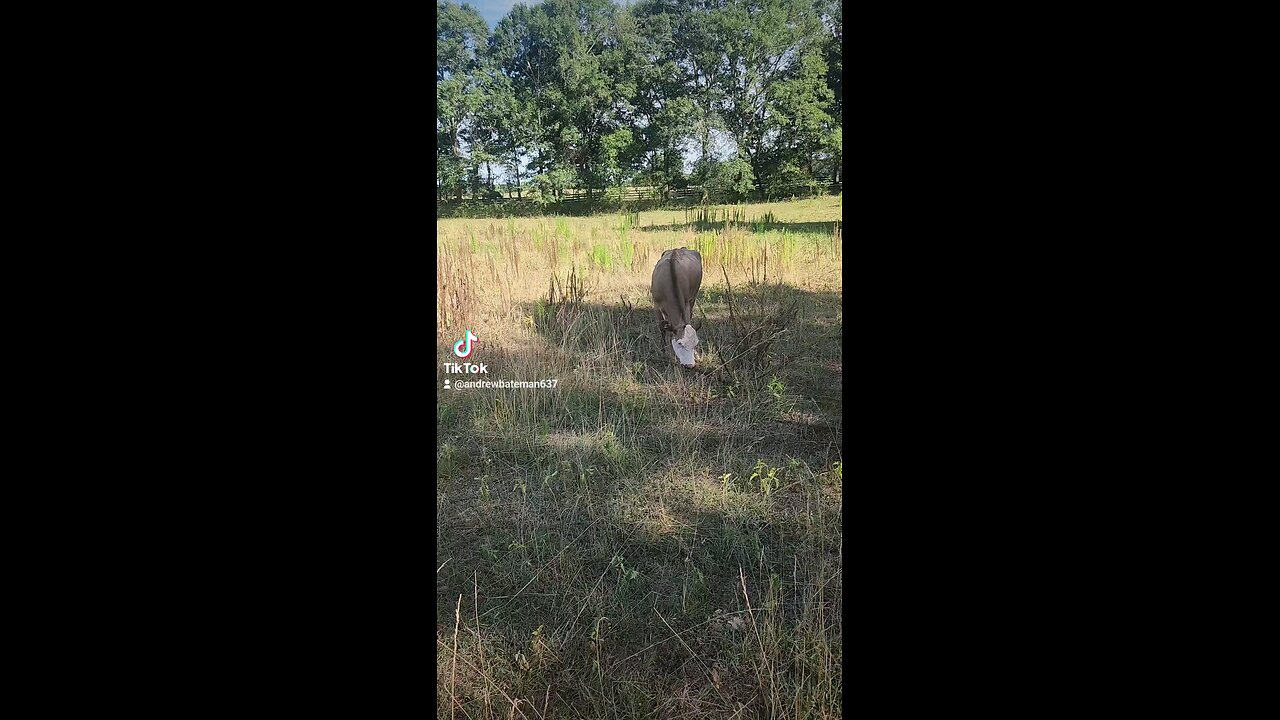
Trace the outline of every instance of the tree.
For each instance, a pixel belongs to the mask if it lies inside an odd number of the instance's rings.
[[[742,194],[745,187],[777,193],[786,182],[815,182],[818,177],[838,179],[841,150],[841,6],[834,0],[643,0],[623,10],[609,0],[546,0],[534,6],[516,4],[491,33],[472,7],[447,0],[438,3],[437,118],[438,188],[459,197],[468,183],[476,194],[482,184],[494,189],[495,169],[508,171],[518,195],[526,178],[556,199],[569,187],[585,188],[588,193],[611,186],[623,187],[636,170],[663,190],[683,182],[682,148],[691,140],[700,147],[694,177],[728,194]]]
[[[762,177],[770,165],[789,162],[799,168],[810,165],[804,154],[813,146],[814,134],[823,117],[822,74],[826,68],[818,54],[823,30],[808,0],[727,1],[718,26],[724,42],[722,64],[726,70],[716,78],[721,89],[718,109],[727,129],[750,160],[757,177]]]
[[[620,202],[623,197],[623,189],[624,181],[629,171],[632,157],[633,135],[630,130],[623,128],[615,131],[605,136],[602,143],[604,154],[602,161],[610,181],[618,187]]]
[[[443,136],[444,143],[438,143],[438,167],[448,170],[437,177],[439,185],[455,190],[460,200],[464,183],[458,179],[459,167],[468,169],[469,161],[463,151],[466,135],[478,109],[483,106],[484,98],[481,90],[484,85],[483,59],[487,47],[488,25],[471,5],[442,0],[437,5],[437,132]]]
[[[759,165],[777,164],[786,170],[776,174],[785,175],[787,183],[806,183],[812,186],[816,185],[815,161],[822,158],[834,120],[826,111],[829,106],[831,92],[825,83],[826,64],[819,53],[815,51],[804,54],[800,62],[777,83],[769,103],[774,112],[772,126],[777,129],[777,138],[766,152],[766,160]]]
[[[827,62],[828,69],[825,75],[828,88],[831,90],[833,125],[826,139],[826,148],[830,154],[831,162],[830,176],[833,182],[839,181],[842,158],[841,131],[842,123],[842,4],[837,0],[820,0],[819,12],[825,26],[829,32],[825,44],[824,58]]]
[[[711,166],[709,174],[704,186],[708,193],[712,193],[729,201],[736,201],[745,197],[755,188],[755,177],[750,163],[743,157],[739,156],[725,162],[715,163]]]
[[[737,147],[737,153],[751,164],[754,177],[763,178],[771,167],[785,162],[797,168],[811,168],[826,119],[825,104],[830,100],[823,76],[825,69],[820,53],[825,36],[814,0],[650,0],[636,10],[649,17],[667,16],[672,30],[663,57],[679,70],[679,96],[687,98],[696,111],[683,129],[688,131],[690,123],[702,151],[699,166],[708,178],[716,165],[709,156],[710,139],[715,130],[726,131]]]
[[[837,124],[842,124],[842,3],[837,0],[819,0],[818,12],[828,33],[824,43],[824,58],[827,62],[828,68],[826,79],[829,88],[832,92],[832,113]]]
[[[626,64],[618,59],[618,13],[623,12],[609,0],[547,0],[531,8],[519,4],[499,22],[491,44],[498,72],[510,80],[515,97],[537,107],[541,151],[561,166],[572,165],[579,180],[586,183],[588,190],[605,178],[603,137],[623,125],[625,108],[617,101],[632,92],[627,82],[618,82],[617,69]],[[538,165],[549,167],[543,158]]]

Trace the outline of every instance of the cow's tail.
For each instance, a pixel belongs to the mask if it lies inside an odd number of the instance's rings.
[[[690,323],[691,318],[685,318],[685,305],[680,293],[678,280],[675,266],[676,260],[679,256],[678,252],[673,254],[669,261],[669,270],[672,287],[672,292],[676,300],[678,311],[680,315],[679,319],[681,323],[681,331],[683,331],[683,326]]]

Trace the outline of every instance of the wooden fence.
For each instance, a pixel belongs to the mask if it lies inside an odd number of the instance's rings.
[[[624,187],[619,193],[619,188],[611,187],[602,192],[597,189],[590,192],[584,189],[567,189],[562,192],[563,202],[580,202],[590,200],[597,202],[627,202],[664,201],[662,189],[654,187]],[[768,196],[772,199],[788,197],[807,197],[825,193],[836,194],[842,192],[842,183],[798,183],[769,189]],[[667,190],[665,201],[683,203],[698,203],[704,198],[704,187],[693,186],[685,188]],[[500,199],[464,198],[469,202],[501,203],[517,199],[504,197]],[[715,192],[705,193],[708,201],[715,202],[721,200]],[[750,199],[763,199],[762,191],[756,191],[750,194]],[[437,204],[456,202],[452,198],[445,200],[437,199]],[[530,201],[530,197],[526,195],[523,200]]]
[[[785,197],[792,196],[801,197],[826,193],[835,194],[842,191],[842,183],[797,183],[769,189],[770,197]],[[661,188],[627,187],[620,193],[617,187],[604,190],[604,200],[633,202],[644,201],[654,201],[662,199]],[[704,188],[696,186],[667,190],[666,199],[673,201],[700,201],[704,195]],[[565,200],[586,200],[589,196],[587,190],[565,190],[563,196]],[[601,190],[592,190],[590,197],[597,200],[601,199]],[[759,197],[762,191],[755,191],[751,196]],[[710,192],[711,199],[715,199],[716,193]]]

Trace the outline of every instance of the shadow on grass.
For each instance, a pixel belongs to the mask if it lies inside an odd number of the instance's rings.
[[[681,369],[668,342],[664,344],[651,305],[581,303],[557,306],[528,303],[521,306],[521,313],[535,318],[535,331],[551,345],[577,356],[614,354],[620,364],[642,363],[649,381],[680,371],[692,377],[711,374],[716,381],[761,383],[771,380],[770,366],[779,366],[778,379],[804,396],[838,403],[841,366],[841,293],[809,290],[786,284],[729,287],[720,283],[703,285],[693,311],[700,341],[698,369]],[[762,338],[781,330],[777,343],[763,347],[769,358],[751,358]],[[753,360],[755,366],[743,366]]]
[[[581,486],[555,478],[524,493],[454,495],[438,503],[437,576],[437,664],[447,669],[454,655],[449,640],[459,625],[461,681],[444,676],[437,682],[444,709],[451,694],[474,718],[505,696],[539,709],[528,717],[726,717],[747,706],[749,718],[781,703],[825,708],[830,714],[838,704],[841,608],[839,483],[827,473],[812,474],[807,468],[787,477],[791,485],[766,497],[739,479],[732,490],[684,486],[667,478]],[[763,675],[760,669],[771,665],[804,671]]]
[[[457,668],[438,675],[439,716],[450,716],[453,697],[469,717],[515,716],[672,718],[832,716],[838,712],[840,636],[839,481],[832,472],[843,447],[838,412],[823,425],[780,421],[765,395],[691,399],[680,392],[714,387],[670,369],[656,378],[624,355],[611,356],[592,340],[549,327],[537,329],[534,346],[510,350],[480,341],[468,362],[486,364],[488,374],[447,377],[531,380],[560,375],[556,390],[456,389],[441,395],[437,405],[437,668]],[[580,308],[601,332],[595,339],[620,338],[653,324],[651,309],[621,304]],[[805,323],[830,317],[832,298],[818,298]],[[707,334],[722,308],[709,292]],[[779,300],[805,295],[792,287],[777,291]],[[438,343],[438,355],[451,357],[448,344]],[[795,671],[762,673],[770,665]]]

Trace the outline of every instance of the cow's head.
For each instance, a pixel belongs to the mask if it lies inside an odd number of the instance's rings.
[[[672,347],[681,364],[691,368],[695,366],[695,356],[694,352],[699,342],[696,330],[692,325],[684,325],[672,341]]]

